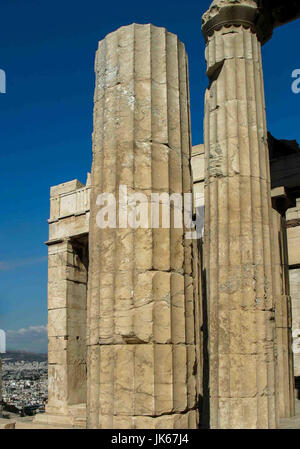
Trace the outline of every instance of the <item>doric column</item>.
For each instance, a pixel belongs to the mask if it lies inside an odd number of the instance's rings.
[[[205,97],[205,143],[206,165],[205,194],[205,266],[209,322],[210,414],[210,424],[212,428],[275,428],[277,424],[276,409],[276,363],[274,351],[275,329],[275,316],[272,275],[272,214],[267,136],[261,50],[255,26],[258,5],[253,0],[215,1],[203,18],[203,31],[207,41],[206,49],[207,71],[210,83]]]
[[[149,207],[151,193],[187,193],[192,191],[190,156],[191,151],[187,59],[184,46],[175,35],[155,26],[134,24],[120,29],[108,35],[99,45],[95,62],[96,78],[94,121],[91,211],[89,240],[90,250],[88,301],[88,396],[87,403],[89,428],[195,428],[197,424],[196,398],[197,366],[194,317],[198,306],[195,300],[197,288],[194,279],[193,252],[196,252],[193,242],[184,238],[184,229],[175,229],[172,217],[170,229],[133,228],[128,226],[126,214],[126,199],[122,217],[117,214],[116,227],[103,229],[97,225],[97,215],[101,209],[96,203],[100,194],[109,193],[119,202],[120,185],[127,187],[127,194],[142,193],[148,198],[141,205]]]
[[[288,254],[286,221],[285,214],[287,209],[296,205],[288,196],[284,188],[280,187],[272,190],[272,203],[273,207],[272,211],[273,243],[273,281],[274,291],[276,332],[278,397],[279,414],[280,418],[288,418],[295,415],[295,392],[294,369],[292,346],[292,312],[290,290]]]

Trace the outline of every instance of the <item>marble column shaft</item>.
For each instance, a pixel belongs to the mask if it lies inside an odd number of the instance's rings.
[[[261,49],[254,27],[249,25],[255,13],[255,2],[247,1],[248,22],[238,19],[240,9],[232,8],[226,17],[233,20],[211,29],[207,36],[206,56],[207,72],[210,82],[205,99],[205,142],[206,164],[205,195],[205,266],[209,315],[210,410],[211,428],[275,428],[277,424],[276,405],[276,364],[274,348],[275,332],[275,316],[272,273],[271,196]],[[203,21],[209,20],[209,13]]]
[[[113,193],[119,203],[119,185],[127,185],[128,195],[141,192],[150,200],[150,193],[187,193],[192,191],[190,162],[191,148],[187,59],[184,46],[175,35],[155,26],[133,24],[110,34],[99,43],[95,64],[96,78],[94,117],[91,211],[89,240],[90,250],[88,301],[88,397],[87,402],[88,428],[195,428],[197,424],[197,395],[196,386],[198,377],[196,342],[200,332],[195,330],[195,315],[199,313],[198,292],[195,276],[197,251],[194,241],[184,239],[184,229],[175,229],[171,218],[171,229],[161,229],[120,227],[100,229],[95,221],[100,208],[96,204],[98,194]]]

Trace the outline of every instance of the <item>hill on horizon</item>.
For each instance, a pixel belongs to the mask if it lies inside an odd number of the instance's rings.
[[[5,362],[6,359],[9,359],[9,361],[13,361],[15,362],[19,361],[32,362],[39,361],[37,362],[42,362],[47,361],[48,356],[46,355],[48,354],[39,353],[35,353],[24,351],[7,351],[6,353],[2,354],[1,355],[1,359]]]

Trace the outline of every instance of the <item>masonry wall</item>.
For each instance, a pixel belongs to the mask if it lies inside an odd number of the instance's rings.
[[[87,294],[88,270],[89,259],[88,254],[88,233],[90,190],[90,179],[88,175],[87,186],[75,180],[55,186],[51,188],[51,203],[49,223],[48,262],[48,369],[49,373],[48,402],[45,416],[39,415],[38,419],[53,425],[58,423],[85,426],[86,390],[87,386],[86,347]]]
[[[298,199],[296,207],[288,211],[287,216],[288,235],[289,253],[290,277],[290,282],[292,302],[293,335],[294,362],[295,370],[295,376],[300,377],[300,199]]]

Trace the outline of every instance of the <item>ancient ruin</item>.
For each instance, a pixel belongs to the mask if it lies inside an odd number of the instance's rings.
[[[100,42],[95,61],[96,83],[94,102],[93,165],[85,186],[76,180],[51,188],[48,300],[49,320],[49,397],[46,413],[35,418],[37,424],[107,429],[193,429],[201,427],[234,429],[243,428],[278,428],[279,420],[295,414],[294,376],[300,376],[300,150],[296,142],[278,141],[267,132],[261,47],[272,36],[273,28],[300,16],[298,2],[239,0],[215,0],[201,21],[205,39],[208,83],[205,99],[204,145],[191,146],[188,69],[185,47],[174,34],[152,25],[130,25],[113,32]],[[148,206],[153,203],[153,194],[188,194],[194,191],[194,214],[198,219],[197,238],[186,238],[188,227],[183,202],[170,204],[170,226],[144,226],[140,221],[143,213],[153,222]],[[107,211],[111,226],[99,226],[99,212],[104,205],[101,195],[120,203],[121,186],[127,186],[127,194],[137,194],[138,212],[133,218],[118,212],[116,216]],[[182,227],[175,226],[175,213],[181,218]],[[139,226],[128,226],[130,220]]]

